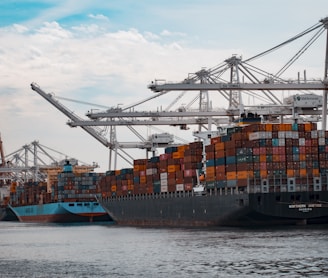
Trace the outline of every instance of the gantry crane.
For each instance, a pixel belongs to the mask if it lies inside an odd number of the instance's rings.
[[[86,114],[90,120],[84,120],[76,116],[53,99],[51,95],[44,93],[34,82],[31,87],[71,119],[68,123],[71,127],[80,126],[104,145],[112,150],[115,150],[132,147],[149,148],[149,142],[145,140],[141,143],[119,144],[113,136],[116,126],[125,126],[136,133],[132,126],[177,126],[184,130],[193,125],[197,126],[198,130],[193,134],[200,139],[219,133],[222,126],[233,123],[237,118],[250,112],[259,116],[264,120],[284,122],[289,117],[292,121],[301,121],[303,116],[310,116],[312,121],[322,120],[322,128],[326,129],[327,96],[328,84],[327,74],[328,62],[328,43],[326,49],[324,79],[311,80],[306,77],[305,72],[303,80],[299,74],[296,80],[282,78],[283,73],[328,29],[328,18],[324,18],[318,23],[290,39],[274,47],[255,56],[245,60],[235,55],[227,59],[221,64],[213,68],[201,70],[189,75],[181,82],[167,82],[163,80],[155,80],[148,86],[155,94],[147,99],[123,108],[117,107],[108,109],[103,112],[97,112],[91,111]],[[252,61],[276,50],[306,35],[315,33],[300,50],[275,74],[262,70],[251,64]],[[137,106],[150,100],[164,96],[173,91],[181,91],[166,109],[157,109],[156,111],[142,112],[134,111]],[[311,103],[296,101],[284,101],[277,97],[277,92],[287,91],[294,91],[298,97],[304,95],[315,100]],[[112,132],[109,142],[93,130],[101,126],[110,126]],[[214,92],[214,98],[227,102],[229,108],[213,108],[211,96]],[[254,105],[245,106],[242,100],[245,94],[265,103],[265,104],[258,103]],[[172,109],[183,97],[187,97],[188,103]],[[324,91],[322,98],[312,92]],[[162,146],[173,143],[163,140]],[[205,137],[201,136],[201,131],[205,130]],[[192,109],[193,104],[198,104],[196,109]],[[190,97],[193,92],[197,92],[196,96]]]
[[[150,151],[154,152],[156,148],[163,147],[170,145],[174,142],[173,136],[167,133],[154,134],[147,139],[143,138],[132,126],[134,124],[129,124],[129,122],[125,122],[125,126],[128,128],[136,135],[140,138],[141,142],[127,142],[121,143],[117,141],[116,136],[116,132],[115,125],[106,124],[106,126],[110,126],[110,138],[109,142],[103,134],[102,130],[97,127],[97,123],[95,121],[95,125],[87,126],[80,126],[84,130],[110,150],[109,157],[109,169],[114,161],[114,170],[116,167],[117,156],[119,156],[127,162],[132,165],[133,161],[133,157],[127,153],[124,149],[129,149],[133,148],[146,149],[147,152]],[[32,83],[31,88],[53,105],[70,119],[68,123],[71,127],[77,126],[76,123],[84,122],[81,118],[67,108],[57,100],[55,98],[52,94],[48,94],[43,91],[36,83]],[[111,108],[115,111],[119,111],[121,108]],[[115,152],[115,156],[113,159],[113,150]]]
[[[69,160],[72,165],[79,171],[90,172],[99,166],[95,162],[91,165],[77,160],[65,154],[43,145],[36,141],[34,141],[29,144],[26,144],[17,150],[3,157],[4,164],[0,167],[0,176],[3,181],[14,181],[20,184],[22,184],[27,181],[39,182],[40,181],[50,181],[51,175],[56,175],[61,172],[66,160]]]

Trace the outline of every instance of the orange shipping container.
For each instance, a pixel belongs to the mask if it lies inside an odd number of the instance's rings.
[[[182,158],[184,157],[184,151],[176,151],[178,152],[174,152],[173,151],[172,156],[173,159]]]
[[[311,123],[305,123],[304,126],[304,131],[308,132],[312,130],[312,128]]]
[[[215,151],[222,150],[224,150],[225,149],[224,145],[225,147],[224,142],[218,142],[220,143],[216,143],[215,146]]]
[[[146,176],[140,176],[140,184],[145,184],[146,182]]]
[[[295,174],[294,169],[287,169],[287,176],[290,177],[294,177]]]
[[[215,172],[211,172],[213,173],[207,173],[205,178],[208,182],[209,181],[215,180]]]
[[[260,162],[266,162],[266,154],[260,154]]]
[[[319,173],[319,169],[312,169],[313,175],[314,176],[319,176],[320,174]]]
[[[180,170],[180,165],[168,165],[168,172],[175,172]]]
[[[236,172],[232,171],[234,172],[227,172],[226,174],[227,180],[232,180],[236,179]]]
[[[307,169],[300,169],[300,177],[306,177],[307,175]]]
[[[240,179],[247,179],[248,177],[248,171],[237,171],[237,177],[238,181]]]
[[[266,178],[267,176],[267,170],[260,170],[260,174],[261,178]]]
[[[182,151],[183,152],[190,147],[188,146],[190,145],[180,145],[182,146],[178,146],[177,148],[179,152]]]
[[[254,178],[254,171],[248,171],[248,177],[250,178]]]
[[[215,174],[215,166],[208,166],[206,169],[206,175],[211,174]]]

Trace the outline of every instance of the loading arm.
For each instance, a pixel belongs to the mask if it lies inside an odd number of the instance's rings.
[[[79,117],[71,111],[61,104],[50,94],[45,93],[36,83],[31,83],[31,88],[59,110],[64,114],[73,122],[78,122],[83,121],[83,119]],[[80,127],[96,139],[106,147],[111,147],[112,144],[103,136],[94,127],[86,126],[82,126]]]

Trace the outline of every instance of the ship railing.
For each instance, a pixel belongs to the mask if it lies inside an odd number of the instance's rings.
[[[308,175],[305,177],[293,177],[285,175],[273,176],[269,176],[265,178],[256,178],[248,179],[247,190],[248,193],[261,193],[284,192],[304,192],[308,191],[313,192],[323,191],[327,191],[328,186],[328,179],[327,175],[320,175],[316,176]]]

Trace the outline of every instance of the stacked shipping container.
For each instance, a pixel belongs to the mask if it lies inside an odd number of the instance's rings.
[[[210,176],[207,172],[206,181],[211,184],[215,184],[217,188],[232,187],[236,187],[241,188],[250,185],[266,187],[268,191],[271,186],[284,183],[288,185],[311,185],[323,174],[327,173],[327,150],[328,136],[327,132],[316,130],[316,124],[310,123],[303,124],[258,124],[229,129],[228,135],[211,139],[211,145],[206,147],[207,166],[214,167],[215,171],[210,170]]]
[[[122,180],[126,178],[122,172],[124,169],[117,171],[110,171],[106,172],[106,176],[100,181],[100,187],[102,192],[102,196],[121,196],[133,194],[145,194],[160,193],[182,191],[190,191],[197,183],[197,173],[202,170],[203,148],[203,144],[200,142],[194,142],[189,144],[175,147],[167,147],[164,153],[158,156],[153,157],[149,159],[141,159],[135,160],[133,168],[128,170],[133,174],[129,179],[131,182],[130,190],[123,191]]]
[[[254,124],[241,127],[235,127],[227,129],[227,134],[219,137],[211,138],[211,143],[203,148],[202,142],[194,142],[184,146],[166,148],[164,154],[148,159],[135,160],[133,168],[128,171],[133,174],[127,178],[121,171],[109,171],[101,182],[101,189],[104,196],[135,194],[148,194],[164,192],[189,191],[197,184],[197,175],[202,172],[204,161],[205,163],[205,182],[208,189],[238,188],[238,190],[243,190],[248,186],[259,188],[263,191],[276,190],[273,186],[285,184],[286,188],[280,187],[278,190],[289,190],[293,187],[312,186],[320,186],[320,175],[328,173],[328,133],[324,131],[318,131],[315,123],[306,123],[298,124]],[[123,190],[122,179],[129,179],[130,190]]]
[[[12,186],[10,197],[10,202],[12,206],[30,205],[51,203],[59,201],[63,202],[86,201],[95,200],[95,195],[100,193],[99,187],[98,185],[104,174],[98,173],[82,173],[78,174],[70,173],[60,173],[57,180],[54,180],[51,186],[51,190],[47,189],[47,183],[39,182],[28,182],[21,186]]]

